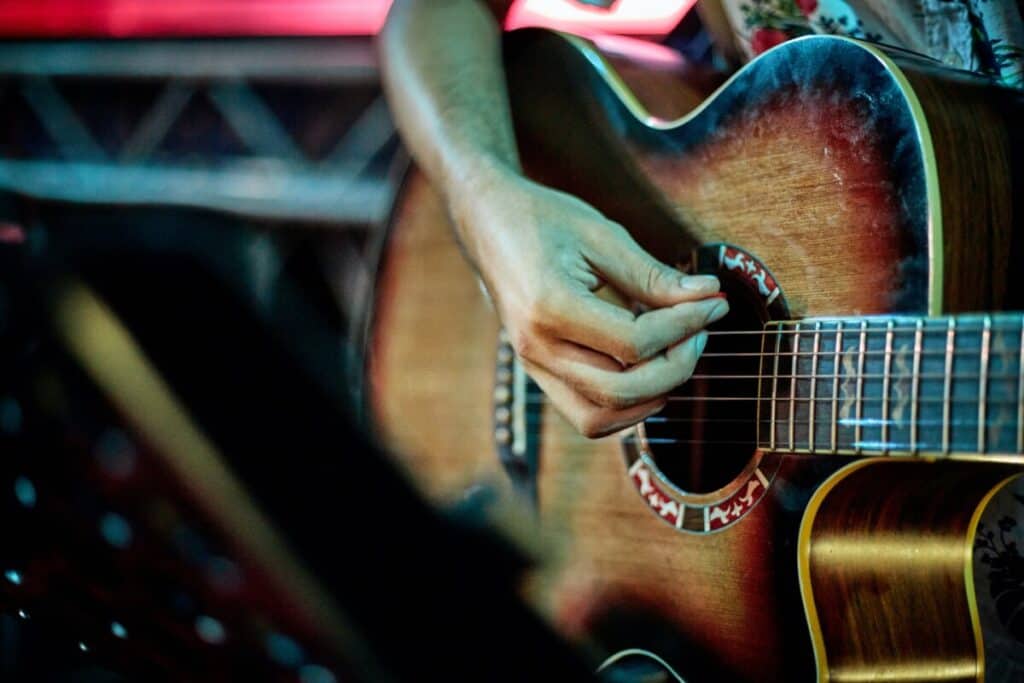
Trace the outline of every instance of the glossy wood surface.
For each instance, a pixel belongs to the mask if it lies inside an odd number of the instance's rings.
[[[720,112],[714,129],[654,130],[637,120],[576,47],[544,38],[511,57],[510,78],[522,151],[533,176],[579,195],[631,229],[648,249],[668,262],[684,264],[696,244],[719,240],[747,247],[767,263],[782,286],[794,315],[852,314],[894,311],[926,313],[941,308],[942,291],[979,307],[1007,301],[1009,288],[995,281],[1013,250],[978,245],[994,273],[991,286],[977,288],[977,263],[961,265],[962,250],[948,250],[939,296],[929,298],[929,224],[906,214],[908,195],[917,211],[944,211],[944,205],[894,172],[892,141],[873,137],[880,122],[848,93],[811,88],[809,101],[794,96],[768,100],[751,115],[732,116],[742,97]],[[654,516],[627,478],[618,439],[584,440],[547,406],[541,438],[540,523],[532,532],[547,556],[525,588],[538,607],[566,633],[588,643],[598,659],[619,649],[646,645],[663,655],[691,680],[812,680],[815,665],[799,593],[796,560],[797,533],[806,502],[821,481],[846,461],[814,457],[785,457],[767,497],[740,522],[722,532],[708,535],[682,534]],[[396,215],[391,247],[382,268],[370,360],[373,406],[384,439],[437,501],[455,501],[479,479],[502,480],[493,444],[491,401],[497,321],[451,235],[441,206],[420,175],[413,174]],[[966,194],[956,224],[943,223],[948,240],[1000,239],[1011,231],[981,229],[998,210],[984,192]],[[984,177],[990,170],[963,172],[959,177]],[[998,155],[970,155],[973,164]]]
[[[940,174],[943,231],[942,248],[945,282],[942,294],[944,312],[960,312],[1024,309],[1024,290],[1014,281],[1013,265],[1020,256],[1024,221],[1018,201],[1024,191],[1024,129],[1020,125],[1022,113],[1019,101],[1012,93],[993,90],[970,78],[948,79],[930,77],[931,70],[920,72],[908,71],[907,76],[925,111]]]
[[[659,652],[683,671],[697,672],[710,680],[717,677],[763,680],[796,670],[808,675],[812,669],[807,638],[784,638],[784,625],[803,630],[795,568],[777,546],[790,547],[800,515],[781,507],[775,497],[763,503],[733,531],[709,536],[683,535],[656,519],[641,501],[625,473],[619,441],[614,437],[593,441],[582,437],[550,407],[545,405],[540,478],[541,527],[533,529],[535,545],[547,550],[542,563],[525,588],[534,602],[566,634],[590,645],[603,656],[630,646],[637,632],[661,633]],[[400,216],[402,231],[395,234],[383,275],[371,368],[373,407],[383,440],[439,505],[455,504],[475,485],[501,485],[504,479],[493,445],[491,395],[494,379],[497,321],[483,292],[451,236],[435,194],[418,174],[410,178]],[[816,482],[840,463],[800,460],[787,461],[781,474],[790,494],[805,500]]]
[[[369,359],[369,379],[373,413],[383,442],[408,465],[428,492],[442,499],[457,497],[463,489],[489,475],[500,482],[491,427],[491,403],[499,323],[487,297],[455,241],[440,199],[417,171],[408,178],[393,221],[402,228],[392,231],[387,256],[378,277],[373,346]]]
[[[972,551],[977,508],[1009,477],[1020,472],[1020,467],[937,462],[923,470],[919,463],[892,461],[844,471],[807,523],[811,527],[810,542],[803,550],[822,638],[821,669],[836,683],[867,680],[880,675],[891,681],[984,681],[984,661],[974,630],[964,627],[977,622],[973,579],[968,583],[965,576],[972,573]]]

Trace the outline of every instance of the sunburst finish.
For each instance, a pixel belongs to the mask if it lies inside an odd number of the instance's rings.
[[[1021,189],[1020,150],[1006,122],[1016,105],[1009,95],[911,58],[899,68],[889,57],[848,40],[810,38],[751,65],[688,118],[671,124],[651,118],[592,50],[580,41],[528,31],[509,43],[507,63],[521,149],[531,176],[581,196],[634,231],[641,243],[665,262],[692,268],[694,248],[714,241],[740,245],[770,267],[795,316],[899,312],[924,314],[969,308],[990,309],[1018,303],[1005,274],[1020,250],[1008,187]],[[800,524],[815,489],[849,460],[834,457],[782,455],[767,494],[724,531],[689,535],[658,519],[627,472],[618,438],[586,441],[546,406],[540,431],[539,526],[534,531],[545,560],[525,586],[534,603],[567,634],[606,654],[636,646],[656,651],[690,680],[812,680],[819,672],[801,594],[797,562]],[[453,501],[480,479],[501,483],[492,424],[497,319],[448,230],[442,207],[422,177],[414,172],[396,214],[391,244],[382,269],[370,352],[373,407],[384,440],[438,501]],[[816,507],[822,535],[846,506],[831,511],[827,501]],[[971,519],[985,492],[959,499],[959,516]],[[910,463],[914,476],[930,482],[929,463]],[[913,543],[915,533],[894,523],[887,530]],[[867,670],[878,663],[865,653],[853,654]],[[952,552],[970,550],[966,535],[960,534]],[[881,606],[878,616],[911,627]],[[954,165],[953,147],[971,149]],[[899,499],[899,486],[885,493]]]

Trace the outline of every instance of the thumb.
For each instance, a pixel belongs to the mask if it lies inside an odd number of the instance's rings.
[[[656,259],[644,250],[627,234],[622,241],[612,247],[612,241],[591,260],[604,279],[625,295],[639,302],[654,307],[665,307],[685,302],[701,300],[717,294],[720,287],[719,279],[711,275],[686,275]]]

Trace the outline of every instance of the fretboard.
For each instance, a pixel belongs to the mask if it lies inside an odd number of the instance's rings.
[[[958,316],[942,318],[880,317],[769,322],[763,339],[758,408],[758,439],[761,449],[790,452],[872,455],[901,454],[1024,454],[1024,313]]]

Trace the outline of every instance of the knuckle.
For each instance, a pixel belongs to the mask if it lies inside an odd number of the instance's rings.
[[[655,350],[657,334],[642,316],[633,320],[633,321],[623,332],[620,338],[616,340],[615,348],[616,356],[619,360],[627,365],[635,365],[647,359]]]
[[[534,288],[526,298],[523,317],[525,325],[531,330],[539,331],[558,324],[561,298],[558,294],[559,288],[555,286],[546,286],[542,285]]]
[[[607,432],[607,427],[601,418],[601,414],[597,411],[592,411],[581,417],[575,426],[580,433],[587,438],[592,439],[603,437]]]
[[[617,410],[628,408],[636,404],[636,398],[629,394],[621,390],[615,389],[608,389],[599,394],[597,404]]]
[[[638,341],[631,339],[620,341],[617,351],[618,359],[625,364],[632,365],[641,361],[644,357],[643,349]]]
[[[549,323],[546,311],[536,306],[532,305],[526,309],[522,317],[522,330],[523,336],[539,334]]]
[[[654,292],[660,289],[664,278],[664,274],[661,268],[654,264],[648,264],[644,266],[643,286],[647,292]]]
[[[520,329],[511,335],[510,340],[511,345],[517,356],[526,359],[532,359],[535,354],[537,345],[530,330]]]

